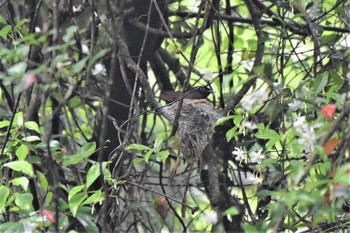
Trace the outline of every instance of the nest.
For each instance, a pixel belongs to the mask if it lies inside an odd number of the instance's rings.
[[[215,109],[211,103],[206,100],[202,99],[196,100],[184,99],[179,120],[179,126],[178,131],[182,145],[182,151],[185,158],[190,159],[197,158],[195,159],[200,160],[202,152],[208,143],[212,136],[213,132],[213,125],[222,115]],[[164,108],[170,114],[167,114],[170,121],[173,122],[175,117],[178,106],[178,102]]]

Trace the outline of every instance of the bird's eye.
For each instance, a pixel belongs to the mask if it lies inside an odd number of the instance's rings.
[[[205,88],[203,87],[202,86],[199,90],[203,92],[205,91]]]

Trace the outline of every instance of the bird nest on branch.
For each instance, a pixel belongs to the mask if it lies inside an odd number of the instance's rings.
[[[182,146],[182,150],[184,157],[188,159],[192,159],[201,160],[201,154],[211,138],[214,131],[213,126],[218,119],[222,117],[222,114],[215,109],[211,103],[204,99],[184,99],[179,120],[179,124],[178,131],[180,139]],[[164,108],[164,110],[169,114],[166,114],[169,121],[174,123],[174,120],[178,106],[178,102]]]

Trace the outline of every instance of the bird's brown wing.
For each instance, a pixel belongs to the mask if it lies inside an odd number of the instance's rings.
[[[181,97],[181,92],[169,91],[164,91],[160,94],[160,98],[168,102],[173,102],[179,100]]]

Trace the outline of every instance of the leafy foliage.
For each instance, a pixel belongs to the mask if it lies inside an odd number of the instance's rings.
[[[350,143],[349,26],[349,3],[341,0],[335,2],[330,0],[320,2],[235,0],[227,1],[203,1],[199,4],[184,0],[166,3],[162,1],[96,1],[92,0],[57,5],[57,1],[34,1],[29,4],[7,2],[1,5],[0,28],[0,142],[1,146],[0,169],[0,232],[29,231],[107,232],[112,231],[168,232],[189,231],[285,232],[306,231],[346,231],[349,227],[350,167],[349,163]],[[204,149],[196,154],[193,137],[189,140],[185,130],[173,132],[176,127],[176,111],[169,115],[172,106],[155,97],[165,90],[186,88],[209,84],[216,93],[208,98],[213,112],[222,116],[212,126],[213,135],[197,135],[208,139]],[[209,121],[208,114],[203,113],[204,119],[198,126]],[[194,107],[203,102],[189,103]]]

